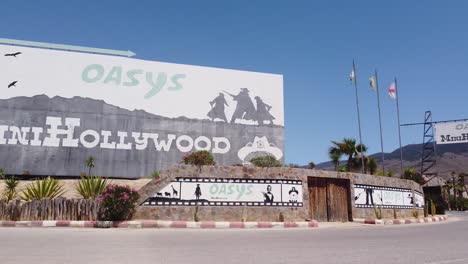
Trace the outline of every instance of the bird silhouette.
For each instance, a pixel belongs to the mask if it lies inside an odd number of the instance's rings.
[[[16,87],[16,83],[19,81],[14,81],[8,85],[8,88],[10,88],[14,86]]]
[[[6,54],[3,56],[7,56],[16,57],[18,55],[23,54],[20,52],[15,52],[17,53],[12,53]]]

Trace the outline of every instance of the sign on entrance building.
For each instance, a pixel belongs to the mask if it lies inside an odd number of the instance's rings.
[[[453,122],[435,123],[436,144],[449,144],[464,143],[468,142],[468,122],[464,121],[460,121],[458,122]]]

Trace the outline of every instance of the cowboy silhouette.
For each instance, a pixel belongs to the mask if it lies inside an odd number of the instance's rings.
[[[227,119],[225,113],[225,106],[229,106],[226,101],[223,93],[219,93],[219,95],[214,99],[210,102],[211,107],[212,107],[210,111],[206,115],[211,118],[212,122],[213,121],[217,118],[221,119],[227,122]]]
[[[238,102],[237,103],[236,108],[234,113],[231,119],[230,123],[235,123],[236,119],[252,120],[255,121],[256,119],[256,111],[253,103],[249,95],[249,90],[246,88],[241,88],[239,94],[235,95],[225,92],[226,93],[233,97],[233,100]]]
[[[366,196],[366,205],[369,205],[369,201],[370,199],[370,204],[373,205],[374,205],[373,196],[373,192],[375,191],[371,188],[365,188]]]
[[[196,197],[196,200],[200,200],[200,196],[202,195],[200,184],[197,184],[197,186],[195,190],[195,193],[194,193]]]
[[[257,120],[259,125],[263,125],[264,124],[264,120],[270,121],[270,124],[273,124],[273,119],[275,119],[270,113],[269,111],[271,110],[272,106],[269,105],[263,102],[263,101],[260,97],[256,96],[255,98],[257,107],[256,120]]]

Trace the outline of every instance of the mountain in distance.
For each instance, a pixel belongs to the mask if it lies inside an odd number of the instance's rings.
[[[436,166],[434,171],[438,172],[438,176],[444,179],[448,179],[452,177],[451,174],[454,170],[455,173],[468,172],[468,143],[460,143],[456,144],[436,145],[437,159]],[[420,171],[421,167],[421,162],[422,144],[412,144],[402,147],[403,155],[403,168],[408,167],[413,167],[416,171]],[[385,171],[391,170],[395,176],[400,176],[400,150],[399,148],[390,153],[385,153]],[[328,170],[334,170],[333,162],[329,161],[315,165],[317,169]],[[370,156],[375,158],[378,163],[378,169],[382,168],[381,162],[382,162],[381,152],[370,155]],[[340,164],[345,164],[346,160],[342,160]]]

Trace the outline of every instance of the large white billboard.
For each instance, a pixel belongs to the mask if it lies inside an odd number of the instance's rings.
[[[279,160],[284,160],[283,80],[281,75],[149,61],[121,57],[4,45],[0,45],[0,139],[0,168],[4,168],[8,174],[27,175],[77,176],[86,172],[85,160],[91,155],[95,158],[96,166],[93,170],[96,176],[138,178],[147,176],[181,162],[182,157],[191,152],[206,150],[214,154],[217,165],[243,164],[257,156],[270,155]]]
[[[120,57],[4,45],[0,45],[0,53],[3,57],[0,63],[1,70],[0,83],[3,87],[0,99],[5,99],[21,96],[46,95],[50,97],[59,96],[67,98],[79,97],[103,100],[107,103],[132,111],[141,109],[149,113],[171,118],[184,117],[192,119],[213,119],[213,121],[249,124],[267,124],[284,125],[283,100],[283,84],[282,75],[223,69],[143,60]]]
[[[464,143],[468,142],[468,121],[463,121],[461,122],[455,122],[439,123],[435,124],[436,144],[447,144]]]

